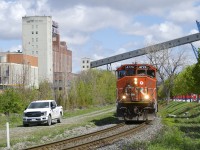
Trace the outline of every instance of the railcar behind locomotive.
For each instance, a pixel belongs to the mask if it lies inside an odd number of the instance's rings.
[[[157,110],[158,112],[157,100],[156,79],[156,68],[153,66],[149,64],[126,64],[121,66],[120,66],[116,71],[118,79],[117,80],[117,101],[116,99],[117,107],[117,116],[119,120],[129,121],[134,120],[152,120],[156,115]]]

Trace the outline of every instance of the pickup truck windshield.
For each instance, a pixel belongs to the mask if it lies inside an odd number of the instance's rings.
[[[28,108],[34,109],[35,108],[49,108],[49,102],[34,102],[30,104]]]

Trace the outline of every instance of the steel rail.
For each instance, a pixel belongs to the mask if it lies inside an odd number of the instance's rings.
[[[66,145],[70,143],[76,142],[86,138],[94,136],[100,134],[106,133],[110,131],[114,130],[121,127],[125,125],[124,123],[119,123],[121,124],[116,125],[112,127],[111,127],[101,130],[94,132],[79,136],[67,139],[54,142],[45,144],[32,147],[24,149],[25,150],[45,150],[49,149],[47,150],[51,149],[53,150],[57,149],[61,150],[59,149],[66,149],[64,148],[65,146]]]
[[[83,149],[85,150],[96,149],[102,146],[104,146],[112,144],[112,143],[120,140],[120,138],[125,137],[138,131],[142,129],[147,126],[147,123],[145,122],[143,123],[138,126],[128,130],[115,134],[112,135],[107,137],[92,141],[90,141],[90,142],[78,145],[71,147],[66,148],[69,150],[79,150]]]

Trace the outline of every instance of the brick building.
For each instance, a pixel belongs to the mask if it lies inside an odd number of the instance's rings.
[[[3,52],[1,53],[0,54],[0,88],[7,87],[12,86],[10,87],[20,86],[29,87],[33,87],[38,88],[38,58],[33,56],[23,54],[19,52],[15,53],[14,52],[12,53],[8,52],[8,53]]]
[[[60,89],[60,90],[68,86],[71,79],[72,65],[72,51],[68,50],[66,43],[67,42],[61,41],[60,40],[60,36],[59,34],[55,34],[53,37],[53,72],[54,88],[56,89]]]

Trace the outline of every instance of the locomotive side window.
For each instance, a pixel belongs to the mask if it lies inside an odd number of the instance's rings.
[[[118,79],[124,77],[126,75],[126,71],[124,70],[120,70],[118,73]]]
[[[153,78],[155,77],[155,71],[153,70],[147,70],[147,75]]]
[[[126,76],[131,76],[135,75],[135,70],[133,69],[128,69],[126,73]]]

